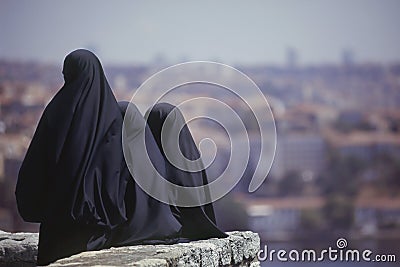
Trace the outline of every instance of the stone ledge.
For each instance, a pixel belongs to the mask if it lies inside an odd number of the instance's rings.
[[[37,249],[38,237],[38,233],[10,233],[4,232],[0,230],[0,266],[32,266],[36,261]]]
[[[241,232],[236,231],[234,232],[228,232],[229,237],[219,239],[215,238],[206,240],[195,241],[188,243],[182,243],[171,245],[142,245],[121,247],[95,251],[84,252],[58,261],[49,266],[122,266],[159,267],[182,266],[250,266],[254,267],[259,265],[257,258],[257,253],[260,247],[260,239],[258,234],[248,231]],[[38,234],[32,233],[19,233],[13,234],[0,231],[0,266],[25,266],[34,265],[36,258]]]

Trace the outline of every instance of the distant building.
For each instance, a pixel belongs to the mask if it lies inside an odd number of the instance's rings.
[[[298,53],[296,49],[292,47],[288,47],[286,50],[286,58],[287,66],[289,69],[293,69],[297,67],[298,61]]]
[[[344,49],[341,54],[341,56],[342,64],[346,66],[352,66],[354,64],[354,60],[355,56],[354,51],[351,49]]]
[[[330,145],[337,150],[341,154],[339,155],[347,157],[349,156],[357,158],[368,161],[373,159],[376,155],[387,154],[391,155],[400,159],[400,138],[396,134],[376,132],[355,132],[347,134],[341,134],[336,132],[332,132],[327,135]]]
[[[361,231],[362,234],[367,235],[371,235],[375,234],[380,229],[400,227],[400,198],[372,198],[365,198],[356,200],[354,222],[354,226]]]
[[[324,197],[300,197],[278,198],[247,198],[239,196],[241,202],[245,204],[250,229],[260,234],[261,238],[265,240],[286,240],[298,235],[304,231],[303,226],[303,214],[307,211],[321,211],[325,204]],[[354,220],[353,229],[358,233],[364,236],[368,235],[372,236],[381,234],[386,229],[399,229],[400,225],[400,198],[367,198],[357,199],[354,204]]]
[[[364,116],[362,112],[357,110],[345,110],[339,113],[338,120],[342,123],[344,123],[350,125],[356,125],[361,123],[364,118]]]
[[[273,177],[279,178],[291,171],[302,173],[306,173],[313,176],[318,174],[323,169],[325,164],[326,146],[324,139],[320,134],[316,133],[293,132],[295,133],[290,133],[278,135],[276,155],[272,166],[271,173]]]
[[[306,210],[316,210],[321,209],[324,203],[323,198],[317,197],[295,197],[293,198],[265,198],[247,199],[241,200],[245,203],[248,215],[249,226],[251,230],[257,232],[264,239],[277,239],[275,240],[290,238],[290,236],[294,234],[302,228],[302,213]]]

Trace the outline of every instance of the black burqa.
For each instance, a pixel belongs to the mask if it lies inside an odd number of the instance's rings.
[[[146,177],[148,181],[153,181],[151,184],[152,190],[165,191],[165,188],[160,188],[157,179],[164,178],[175,184],[190,187],[204,185],[208,183],[205,170],[194,172],[183,171],[171,164],[166,157],[164,149],[161,144],[161,132],[164,127],[166,139],[172,140],[179,134],[179,147],[184,157],[191,160],[198,159],[200,155],[189,130],[179,109],[170,104],[164,103],[157,104],[146,114],[148,118],[147,123],[138,109],[133,103],[125,102],[120,102],[121,110],[125,116],[124,132],[125,152],[125,157],[128,163],[132,165],[130,169],[136,176]],[[201,205],[201,200],[209,199],[209,194],[207,190],[197,195],[185,196],[200,204],[196,207],[180,207],[173,205],[168,206],[150,197],[135,183],[130,183],[127,189],[134,193],[127,194],[127,197],[136,196],[136,201],[129,200],[125,203],[139,203],[138,199],[150,206],[151,214],[157,218],[162,218],[162,230],[154,231],[154,229],[159,229],[158,220],[152,221],[154,232],[164,237],[159,239],[153,232],[152,237],[145,240],[140,243],[153,243],[158,240],[158,243],[168,243],[175,239],[180,242],[215,237],[227,237],[216,225],[215,215],[212,204]],[[139,207],[138,212],[130,215],[128,221],[119,230],[113,243],[124,244],[138,243],[138,238],[150,234],[145,226],[140,229],[133,227],[141,218],[146,216]],[[174,198],[182,198],[183,196],[172,192],[162,192]],[[173,235],[173,229],[177,229],[176,222],[181,226],[178,235]],[[150,162],[145,161],[145,152],[149,156]],[[157,177],[156,170],[162,177]],[[150,163],[156,168],[150,168]],[[172,199],[172,203],[177,200]],[[127,210],[136,210],[130,208]]]
[[[120,174],[123,161],[121,138],[122,115],[104,74],[101,64],[95,55],[86,50],[80,49],[69,54],[65,59],[63,69],[65,84],[46,107],[38,125],[21,167],[16,188],[16,198],[19,211],[25,221],[41,223],[39,240],[38,263],[43,264],[86,250],[93,250],[111,246],[108,242],[112,230],[127,220],[124,200],[127,182],[127,177]]]
[[[207,176],[201,161],[198,162],[196,167],[201,171],[187,171],[191,169],[184,162],[184,158],[192,161],[200,158],[200,154],[182,114],[178,108],[168,103],[158,103],[148,110],[146,114],[148,124],[159,148],[165,160],[166,172],[166,179],[175,184],[187,187],[196,187],[208,184]],[[195,207],[180,207],[171,205],[171,209],[176,217],[182,225],[181,237],[191,239],[189,240],[228,236],[216,226],[216,220],[212,204],[200,205],[205,201],[210,202],[210,193],[206,186],[203,192],[192,195],[186,195],[179,191],[175,197],[189,199],[194,203],[200,203]],[[179,149],[182,155],[175,154],[171,159],[175,162],[175,166],[167,158],[165,149],[175,150]],[[186,167],[186,171],[181,168]],[[178,141],[175,144],[174,140]]]
[[[123,175],[129,177],[125,199],[127,214],[127,221],[121,225],[113,232],[112,241],[113,246],[119,246],[137,244],[166,244],[175,243],[181,240],[180,235],[182,226],[172,213],[169,206],[151,197],[140,188],[132,177],[127,166],[124,161],[122,172]],[[124,130],[124,141],[127,147],[125,152],[129,159],[127,164],[131,164],[131,169],[136,175],[140,175],[149,180],[157,179],[156,171],[164,178],[166,175],[165,162],[153,137],[143,117],[134,104],[127,102],[119,102],[122,114],[128,117],[125,121]],[[143,159],[146,152],[155,168],[151,168],[143,167]],[[163,190],[163,188],[158,188],[158,190]],[[146,139],[146,142],[141,142]]]
[[[196,235],[188,234],[191,239],[224,236],[215,226],[213,216],[210,212],[212,226],[215,230],[214,235],[208,230],[202,234],[203,228],[185,226],[181,229],[181,223],[185,225],[191,221],[182,222],[182,218],[173,213],[169,207],[153,199],[143,192],[134,182],[127,169],[122,150],[122,128],[123,116],[108,83],[98,58],[89,51],[81,49],[71,53],[65,58],[63,70],[65,84],[46,107],[38,125],[21,167],[16,188],[16,196],[19,213],[25,221],[41,223],[40,228],[38,256],[38,264],[42,265],[87,250],[96,250],[108,247],[141,243],[167,243],[176,242],[189,229],[196,231]],[[165,161],[154,143],[152,153],[159,163]],[[169,169],[161,163],[157,168],[162,173]],[[199,217],[204,218],[204,208],[197,208],[201,210]],[[197,212],[188,213],[192,216],[197,217]],[[201,223],[207,221],[200,218]]]

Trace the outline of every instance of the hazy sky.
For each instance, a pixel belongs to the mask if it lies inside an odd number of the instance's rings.
[[[76,48],[85,47],[95,50],[104,63],[146,63],[163,56],[168,62],[173,63],[189,60],[214,60],[229,64],[236,63],[284,63],[288,46],[297,50],[300,63],[340,62],[343,49],[352,49],[357,61],[370,61],[387,62],[400,61],[400,0],[342,0],[326,1],[322,0],[230,1],[83,1],[76,0],[62,1],[49,0],[27,1],[3,0],[0,4],[0,58],[24,60],[37,60],[60,63],[68,52]]]

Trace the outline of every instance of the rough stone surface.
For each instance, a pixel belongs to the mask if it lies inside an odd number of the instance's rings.
[[[229,237],[221,239],[216,238],[171,245],[142,245],[121,247],[108,249],[97,251],[84,252],[58,261],[49,266],[122,266],[155,267],[167,267],[174,266],[178,267],[189,266],[209,267],[214,266],[248,266],[255,267],[260,266],[256,256],[260,246],[260,239],[258,234],[248,231],[242,232],[237,231],[233,232],[229,232]],[[0,266],[30,266],[34,265],[36,258],[38,234],[26,233],[20,233],[12,234],[0,231]]]
[[[36,233],[9,233],[0,231],[0,266],[28,266],[33,265],[36,261],[37,252],[38,234]]]

